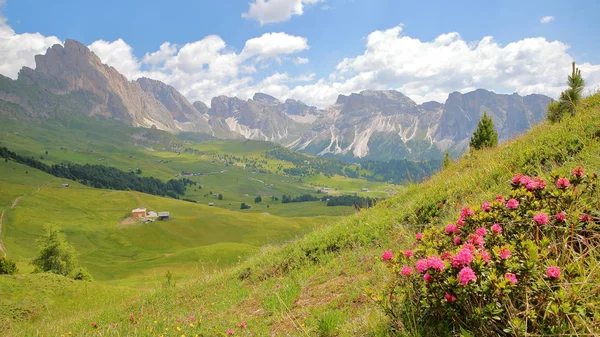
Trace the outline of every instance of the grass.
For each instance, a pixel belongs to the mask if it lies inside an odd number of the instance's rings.
[[[73,314],[51,323],[42,315],[17,321],[10,319],[11,329],[5,335],[59,335],[69,330],[83,336],[101,334],[111,336],[138,335],[142,336],[181,335],[223,336],[227,329],[234,329],[237,335],[314,336],[318,335],[357,336],[393,336],[392,327],[376,302],[378,294],[393,277],[380,261],[382,250],[391,248],[396,251],[407,247],[413,234],[425,225],[443,225],[456,218],[460,208],[467,204],[478,204],[508,190],[508,182],[514,173],[522,173],[549,178],[554,175],[564,175],[576,166],[583,165],[587,172],[599,171],[600,95],[594,95],[583,102],[577,115],[556,125],[541,124],[527,134],[493,149],[475,152],[455,162],[448,168],[424,182],[399,189],[397,195],[373,208],[341,219],[335,224],[322,227],[293,242],[265,246],[246,260],[226,268],[204,273],[199,269],[192,269],[171,288],[158,287],[138,296],[132,295],[125,306],[92,308],[82,298],[59,308]],[[157,276],[154,283],[159,284],[165,278]],[[241,321],[247,324],[245,329],[237,327]],[[8,294],[4,301],[18,295]],[[98,324],[98,329],[91,326],[92,321]]]

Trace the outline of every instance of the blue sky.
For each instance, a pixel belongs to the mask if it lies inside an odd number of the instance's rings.
[[[166,6],[163,1],[74,1],[7,0],[2,7],[5,28],[22,41],[28,41],[31,47],[13,43],[1,47],[18,56],[0,65],[0,72],[13,78],[21,65],[33,66],[31,53],[39,52],[52,42],[74,39],[90,46],[103,61],[115,67],[131,79],[141,76],[153,77],[173,85],[191,100],[209,100],[213,96],[224,94],[247,98],[254,91],[264,91],[282,98],[297,98],[322,107],[334,102],[335,96],[365,89],[398,89],[419,101],[434,99],[442,102],[449,92],[470,90],[479,87],[505,92],[557,94],[564,83],[571,58],[581,64],[584,77],[588,71],[590,85],[600,85],[600,44],[596,43],[600,25],[593,13],[600,13],[600,1],[578,1],[577,8],[565,1],[433,1],[371,0],[259,0],[193,1],[171,0]],[[145,62],[145,56],[157,51],[167,41],[170,49],[154,63]],[[255,41],[254,48],[247,48],[247,40],[264,37]],[[28,34],[39,33],[36,39]]]

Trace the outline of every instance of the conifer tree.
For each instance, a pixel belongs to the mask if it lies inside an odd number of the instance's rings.
[[[45,225],[45,234],[36,241],[40,244],[40,250],[39,254],[31,263],[36,267],[37,271],[49,272],[66,276],[70,274],[72,270],[76,267],[76,254],[72,245],[67,242],[65,234],[59,229],[51,225]]]
[[[444,168],[444,169],[448,167],[451,163],[451,158],[450,160],[449,152],[446,152],[445,155],[442,168]]]
[[[470,141],[470,147],[477,150],[481,149],[485,147],[496,147],[498,143],[498,133],[495,131],[492,119],[491,119],[485,111],[483,116],[478,123],[477,128],[474,132],[472,137]]]
[[[572,62],[572,74],[568,78],[567,82],[568,88],[561,93],[559,101],[553,102],[548,106],[548,120],[551,122],[556,122],[561,121],[565,113],[575,114],[575,110],[577,105],[581,99],[585,83],[581,73],[580,69],[575,66],[575,62]]]

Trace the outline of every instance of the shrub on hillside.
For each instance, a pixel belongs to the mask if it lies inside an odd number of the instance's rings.
[[[36,241],[40,244],[40,251],[38,255],[31,263],[36,267],[36,271],[49,272],[66,276],[72,273],[72,272],[76,266],[76,257],[75,250],[71,244],[66,241],[66,236],[59,228],[49,225],[45,225],[45,234]]]
[[[16,273],[18,270],[15,262],[9,259],[4,257],[0,257],[0,275],[5,274],[11,275]]]
[[[93,277],[85,267],[77,267],[73,272],[71,276],[74,280],[79,280],[91,282],[93,281]]]
[[[507,196],[498,195],[494,200],[473,208],[465,207],[456,223],[440,228],[433,227],[417,234],[413,249],[395,253],[386,250],[382,258],[393,272],[393,282],[384,291],[381,301],[396,330],[424,335],[453,336],[468,331],[474,336],[505,335],[571,335],[577,332],[588,334],[600,332],[600,271],[598,267],[600,243],[600,222],[598,218],[598,180],[596,174],[585,175],[581,167],[572,172],[572,177],[557,177],[553,186],[548,186],[544,180],[516,174],[512,181],[513,191]]]

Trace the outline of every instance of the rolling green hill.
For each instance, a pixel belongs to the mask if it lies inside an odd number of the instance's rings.
[[[598,94],[583,101],[577,115],[555,125],[541,124],[525,135],[502,145],[496,149],[478,151],[466,156],[426,181],[400,190],[398,194],[373,208],[342,219],[335,224],[321,228],[296,241],[278,246],[266,246],[251,258],[227,269],[208,274],[198,269],[186,272],[187,278],[173,287],[157,287],[138,296],[130,295],[102,309],[90,304],[89,297],[97,297],[101,305],[111,300],[116,288],[102,293],[103,281],[90,285],[87,295],[83,295],[85,283],[73,284],[69,303],[52,301],[61,295],[62,286],[39,275],[5,276],[0,278],[1,289],[16,290],[2,292],[2,300],[12,306],[10,312],[35,312],[3,317],[10,327],[8,335],[66,334],[89,335],[195,336],[218,336],[233,328],[236,335],[341,336],[390,336],[392,331],[388,320],[376,302],[381,289],[385,289],[394,276],[380,261],[382,251],[386,249],[397,251],[410,247],[412,234],[427,225],[444,225],[456,219],[463,205],[479,204],[494,197],[498,193],[508,194],[512,175],[518,173],[542,176],[550,182],[555,175],[567,175],[571,169],[581,165],[589,172],[599,172],[600,98]],[[34,297],[32,288],[20,287],[20,279],[45,288],[48,293],[24,308],[17,300],[25,296]],[[407,326],[395,326],[398,336],[419,330]],[[590,282],[597,284],[600,277],[597,271],[591,270]],[[240,322],[246,322],[246,328],[237,327]],[[156,285],[164,279],[157,277]]]

